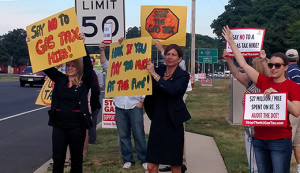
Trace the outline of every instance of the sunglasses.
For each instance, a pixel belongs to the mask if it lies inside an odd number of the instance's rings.
[[[275,64],[271,63],[268,63],[268,68],[271,69],[272,69],[274,65],[276,69],[278,69],[283,65],[285,64],[281,63],[273,63]]]

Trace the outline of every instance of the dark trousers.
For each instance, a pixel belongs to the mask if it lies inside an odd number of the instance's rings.
[[[97,132],[96,127],[97,129],[97,117],[99,113],[99,111],[101,110],[97,109],[93,111],[92,112],[92,118],[93,126],[89,129],[88,130],[88,137],[89,135],[88,142],[90,144],[95,144],[97,137]]]
[[[71,173],[82,173],[83,150],[84,142],[86,134],[86,130],[84,127],[80,128],[63,128],[53,127],[52,140],[52,144],[53,156],[52,156],[54,164],[53,165],[53,173],[63,173],[67,147],[69,145],[71,157]]]

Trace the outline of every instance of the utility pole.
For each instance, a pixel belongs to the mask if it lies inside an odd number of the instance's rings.
[[[192,12],[191,29],[191,67],[192,83],[192,87],[194,87],[195,79],[195,22],[196,24],[195,16],[196,0],[192,0]]]

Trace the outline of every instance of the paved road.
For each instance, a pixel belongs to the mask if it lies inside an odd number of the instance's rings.
[[[18,81],[12,81],[8,82],[0,82],[0,132],[0,172],[11,173],[33,173],[38,167],[51,158],[51,129],[47,124],[48,119],[47,114],[48,108],[34,104],[39,92],[40,87],[34,87],[32,88],[27,85],[21,88]]]

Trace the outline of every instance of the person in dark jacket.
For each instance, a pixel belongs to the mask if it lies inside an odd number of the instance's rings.
[[[94,70],[93,71],[93,82],[91,87],[90,98],[90,104],[92,113],[92,117],[93,127],[89,129],[88,136],[89,136],[88,143],[91,144],[95,144],[97,136],[96,130],[97,122],[97,117],[99,113],[101,106],[99,96],[100,98],[100,87],[98,82],[98,78]]]
[[[92,126],[91,116],[88,107],[88,93],[92,83],[93,70],[89,55],[87,51],[87,56],[66,63],[66,74],[64,74],[53,67],[45,70],[44,71],[49,78],[55,83],[52,95],[51,109],[49,111],[49,125],[53,127],[52,138],[53,162],[53,173],[63,173],[67,147],[69,145],[71,157],[71,172],[82,173],[83,150],[84,142],[86,134],[86,130]],[[80,33],[79,38],[84,39],[83,33]],[[27,37],[25,41],[30,41]]]
[[[155,69],[153,63],[149,62],[148,61],[147,68],[152,77],[153,85],[153,95],[147,95],[144,102],[144,108],[151,122],[146,159],[148,163],[148,169],[149,173],[157,173],[159,164],[171,165],[172,172],[181,172],[182,161],[184,142],[184,130],[183,123],[192,117],[189,113],[183,100],[183,97],[187,88],[189,80],[189,73],[179,68],[179,63],[182,59],[183,53],[180,47],[174,43],[165,48],[165,60],[166,64]]]

